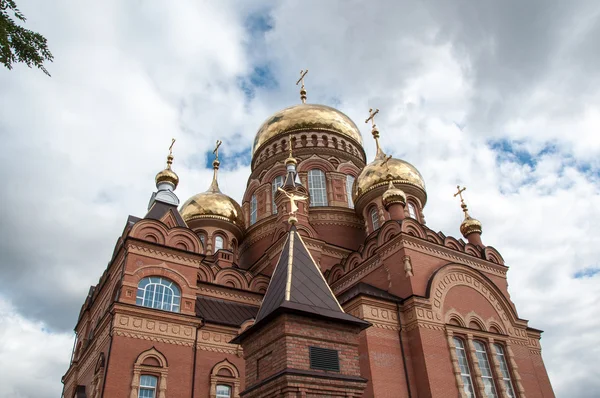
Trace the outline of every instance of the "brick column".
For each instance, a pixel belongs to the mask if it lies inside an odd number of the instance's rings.
[[[514,381],[513,386],[516,388],[518,396],[521,398],[526,398],[524,388],[522,384],[520,375],[518,371],[518,366],[514,358],[514,354],[512,350],[510,345],[507,343],[505,347],[506,349],[506,355],[508,356],[508,360],[509,370],[512,370],[512,373]]]

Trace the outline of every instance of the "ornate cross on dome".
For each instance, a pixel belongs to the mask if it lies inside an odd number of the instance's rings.
[[[176,140],[175,138],[172,138],[172,142],[169,148],[169,154],[167,158],[167,169],[171,169],[171,167],[173,160],[172,149]]]
[[[372,108],[370,108],[369,111],[370,116],[365,121],[365,123],[368,123],[370,120],[372,124],[372,128],[376,128],[374,127],[376,126],[374,120],[376,114],[378,114],[379,110],[380,109],[376,109],[374,112]]]
[[[301,96],[301,100],[304,105],[306,102],[307,97],[306,95],[307,93],[305,89],[304,82],[304,78],[308,72],[308,69],[304,70],[300,70],[300,77],[296,83],[296,85],[302,83],[300,92]]]
[[[466,189],[466,187],[461,188],[460,185],[457,185],[457,191],[454,195],[454,197],[459,196],[461,200],[461,206],[466,217],[467,215],[468,217],[468,211],[467,206],[464,201],[462,194]]]
[[[218,152],[220,145],[221,147],[222,141],[218,140],[216,142],[216,146],[214,150],[213,149],[213,154],[215,154],[216,158],[217,162],[218,160]]]

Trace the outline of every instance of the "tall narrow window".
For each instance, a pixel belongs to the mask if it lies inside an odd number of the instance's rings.
[[[414,219],[417,219],[416,209],[414,205],[410,202],[408,202],[408,208],[409,216]]]
[[[272,204],[273,214],[277,214],[277,207],[275,203],[275,195],[277,191],[277,188],[283,186],[284,181],[284,177],[282,176],[278,176],[273,180],[272,187]]]
[[[140,380],[140,385],[138,398],[155,398],[156,396],[157,377],[149,375],[141,375]]]
[[[217,235],[215,238],[215,252],[219,250],[223,249],[224,245],[224,241],[223,237]]]
[[[205,249],[206,241],[206,236],[203,234],[199,234],[199,237],[202,244],[202,248],[203,250]]]
[[[456,353],[459,365],[465,393],[469,398],[473,398],[475,397],[471,375],[469,366],[464,346],[463,340],[454,336],[454,342],[456,350]]]
[[[250,225],[252,225],[256,222],[257,218],[257,202],[256,195],[252,195],[250,203]]]
[[[502,377],[505,387],[507,393],[510,398],[514,398],[515,395],[508,367],[502,344],[495,343],[494,346],[496,353],[496,357],[500,366]]]
[[[136,304],[141,306],[165,310],[175,312],[179,312],[180,308],[180,291],[176,284],[164,278],[155,276],[142,278],[138,285],[136,300]]]
[[[379,227],[379,221],[377,209],[378,208],[374,207],[370,210],[370,215],[372,223],[372,226],[374,231],[378,229]]]
[[[473,342],[476,350],[476,354],[478,361],[479,367],[481,371],[483,384],[485,393],[488,398],[497,398],[497,394],[493,379],[493,374],[490,366],[488,357],[485,345],[480,341],[476,340]]]
[[[308,181],[310,197],[310,206],[327,206],[327,195],[325,174],[320,170],[314,169],[308,171]]]
[[[355,177],[351,175],[347,175],[346,178],[346,187],[347,195],[348,207],[350,208],[354,208],[354,205],[352,197],[352,190],[355,179]]]
[[[227,385],[217,385],[216,388],[216,398],[231,398],[231,387]]]

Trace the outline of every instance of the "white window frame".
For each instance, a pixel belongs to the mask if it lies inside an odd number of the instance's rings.
[[[308,171],[308,182],[310,197],[310,206],[313,207],[328,206],[327,195],[326,177],[324,172],[319,169],[312,169]]]
[[[504,385],[509,398],[515,398],[516,396],[512,382],[511,377],[506,358],[502,344],[494,343],[494,348],[496,355],[497,360],[500,366],[501,374]]]
[[[380,225],[379,224],[379,217],[377,207],[372,207],[370,210],[370,214],[373,230],[374,231],[378,229],[379,229]]]
[[[214,252],[218,251],[219,250],[224,249],[225,240],[224,239],[221,235],[216,235],[215,237],[214,244],[214,248],[215,246]],[[217,243],[220,242],[220,244]]]
[[[256,196],[254,193],[251,198],[250,205],[250,225],[253,225],[257,220],[257,201]]]
[[[139,280],[136,298],[136,304],[145,307],[170,311],[173,312],[180,312],[181,296],[179,287],[173,282],[160,276],[150,276]]]
[[[484,388],[485,393],[488,398],[497,398],[498,396],[496,388],[494,381],[494,376],[491,367],[485,343],[479,340],[473,340],[473,344],[475,348],[475,352],[477,359],[478,366],[481,374],[481,378],[482,384]]]
[[[408,205],[408,212],[410,217],[414,219],[418,219],[417,216],[416,206],[411,202],[409,200]]]
[[[346,178],[346,185],[347,197],[348,207],[350,208],[354,208],[354,205],[352,195],[352,190],[355,179],[355,177],[351,175],[347,175]]]
[[[468,398],[475,398],[474,386],[472,378],[468,360],[467,353],[465,349],[465,341],[457,337],[453,337],[457,358],[459,365],[461,378],[463,382],[464,387],[464,391]],[[461,360],[464,361],[464,367],[462,363],[461,365]],[[467,381],[468,383],[464,382]]]
[[[216,387],[216,398],[232,398],[232,393],[233,389],[232,386],[225,384],[217,384]],[[227,395],[219,393],[219,387],[226,387],[228,390]]]
[[[275,177],[272,183],[272,210],[273,208],[272,214],[277,214],[278,210],[275,201],[275,197],[277,190],[278,187],[282,187],[284,183],[284,176],[278,176],[276,177]]]
[[[158,382],[158,377],[153,375],[143,374],[140,377],[140,385],[138,393],[138,398],[156,398],[156,394]],[[142,395],[142,391],[151,391],[152,395],[148,397],[147,395]],[[154,384],[143,384],[147,379],[154,380]]]

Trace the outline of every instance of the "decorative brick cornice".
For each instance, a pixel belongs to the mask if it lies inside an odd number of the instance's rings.
[[[262,301],[262,298],[242,294],[231,291],[221,290],[215,287],[211,287],[200,285],[198,287],[198,294],[210,297],[225,299],[233,299],[240,302],[247,303],[254,305],[260,305]]]
[[[346,274],[336,281],[330,285],[332,290],[336,295],[340,293],[367,274],[379,267],[382,263],[380,258],[376,253],[376,255],[365,261],[350,272]]]
[[[459,252],[448,247],[414,237],[403,233],[400,237],[404,246],[426,254],[432,254],[439,258],[443,258],[451,262],[456,262],[468,265],[483,272],[493,274],[505,278],[508,268],[504,266],[498,265],[482,259],[478,259],[466,253]]]
[[[190,266],[195,268],[199,268],[201,261],[193,258],[190,256],[186,256],[169,252],[165,250],[161,250],[157,248],[153,248],[135,243],[130,242],[127,246],[128,251],[131,253],[138,254],[155,258],[175,263],[186,266]]]

